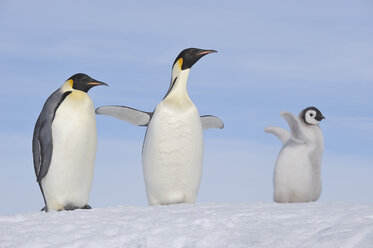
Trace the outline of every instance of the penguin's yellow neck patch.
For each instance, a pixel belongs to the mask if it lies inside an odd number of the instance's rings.
[[[77,101],[79,101],[77,102],[85,100],[88,95],[85,92],[77,90],[73,90],[73,92],[68,96],[72,99],[70,100]]]
[[[63,84],[62,89],[64,92],[67,91],[72,90],[73,88],[73,80],[68,80]]]
[[[181,70],[183,63],[183,58],[180,58],[177,62],[179,66],[180,71]]]

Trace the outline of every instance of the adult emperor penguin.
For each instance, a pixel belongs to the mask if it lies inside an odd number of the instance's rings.
[[[152,113],[144,112],[123,106],[104,106],[97,109],[95,113],[112,116],[129,122],[135,125],[144,126],[148,126],[143,143],[142,158],[144,176],[148,201],[150,205],[157,205],[181,203],[194,203],[196,199],[201,179],[203,158],[203,129],[216,128],[223,128],[224,124],[218,117],[209,115],[200,117],[196,107],[190,98],[187,91],[187,80],[191,68],[201,57],[217,51],[193,48],[189,48],[182,51],[175,60],[172,67],[172,73],[170,86],[165,96]]]
[[[321,191],[321,163],[324,147],[323,136],[319,124],[321,120],[325,118],[316,107],[308,107],[302,110],[297,118],[289,112],[285,111],[281,113],[282,117],[287,121],[290,128],[290,134],[287,130],[277,127],[269,127],[265,128],[265,132],[271,133],[277,136],[284,144],[277,158],[274,174],[274,201],[281,203],[306,202],[315,201],[319,198]]]
[[[47,211],[56,210],[73,210],[78,208],[89,209],[88,201],[93,179],[97,137],[94,105],[87,93],[90,88],[99,85],[107,85],[107,84],[96,80],[83,73],[78,73],[67,79],[65,83],[49,97],[45,103],[36,123],[33,136],[33,158],[36,177],[43,195],[45,206],[43,210]]]

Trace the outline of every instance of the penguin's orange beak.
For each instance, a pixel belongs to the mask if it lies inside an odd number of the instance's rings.
[[[204,55],[212,53],[217,52],[216,50],[204,50],[196,54],[198,56]]]
[[[95,82],[90,82],[86,84],[88,85],[95,86],[99,85],[103,85],[107,86],[109,85],[103,82],[97,81],[93,81]]]

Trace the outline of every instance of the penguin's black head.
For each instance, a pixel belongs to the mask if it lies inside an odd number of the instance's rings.
[[[305,123],[311,125],[317,125],[322,119],[326,119],[325,118],[322,114],[317,108],[312,106],[313,107],[308,107],[301,111],[300,116]]]
[[[199,59],[206,55],[210,53],[217,52],[216,50],[207,50],[195,48],[187,48],[189,49],[185,49],[178,55],[173,64],[173,67],[176,63],[180,63],[181,69],[182,70],[188,69],[192,67]]]
[[[102,85],[108,86],[106,83],[98,81],[83,73],[77,73],[69,78],[67,81],[71,80],[71,85],[73,89],[79,90],[84,92],[88,92],[88,90],[95,86]]]

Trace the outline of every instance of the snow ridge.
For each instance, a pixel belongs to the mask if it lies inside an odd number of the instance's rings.
[[[44,247],[154,247],[274,247],[342,247],[346,248],[355,247],[363,248],[373,247],[373,204],[321,203],[280,204],[272,203],[226,204],[205,203],[193,205],[185,204],[149,207],[138,207],[122,206],[99,209],[56,212],[45,213],[41,212],[0,216],[0,248],[17,247],[39,248]]]

